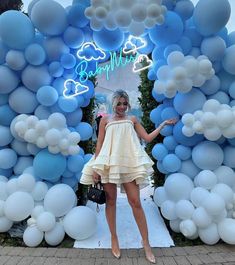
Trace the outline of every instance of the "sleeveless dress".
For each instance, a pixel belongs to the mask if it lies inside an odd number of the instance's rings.
[[[101,177],[101,183],[113,183],[118,185],[134,181],[142,188],[150,184],[148,178],[152,173],[153,171],[152,165],[154,164],[141,145],[132,121],[128,119],[125,120],[112,120],[108,122],[105,128],[105,137],[100,151],[97,157],[93,156],[84,167],[81,175],[80,183],[87,185],[94,184],[92,176],[94,171],[98,173]]]

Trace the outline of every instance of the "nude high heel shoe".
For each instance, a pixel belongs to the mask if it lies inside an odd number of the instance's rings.
[[[121,257],[121,253],[117,242],[117,249],[116,247],[115,251],[112,243],[111,251],[113,256],[118,259]]]
[[[156,264],[156,259],[151,250],[151,248],[148,244],[148,246],[144,245],[143,241],[141,241],[141,243],[144,249],[145,253],[146,260],[150,262],[151,263]]]

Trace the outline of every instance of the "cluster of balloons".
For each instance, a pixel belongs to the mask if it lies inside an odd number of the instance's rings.
[[[182,131],[186,136],[190,137],[194,135],[195,133],[199,134],[203,134],[205,138],[211,141],[217,141],[223,136],[226,138],[231,139],[235,137],[235,128],[234,123],[235,111],[235,107],[225,104],[221,104],[217,100],[213,99],[208,99],[204,104],[202,110],[198,110],[192,114],[191,113],[187,113],[182,116],[182,121],[184,125]]]
[[[12,122],[11,131],[13,135],[17,134],[18,137],[27,142],[33,144],[42,149],[47,147],[50,153],[55,154],[60,153],[66,156],[78,154],[80,149],[78,145],[80,140],[80,136],[76,131],[72,132],[68,129],[66,124],[66,120],[63,114],[59,113],[54,113],[49,116],[47,120],[40,120],[34,115],[30,115],[23,114],[16,116]]]
[[[158,94],[163,94],[168,98],[172,98],[175,96],[177,91],[182,93],[186,93],[190,91],[194,87],[201,87],[206,81],[210,79],[214,76],[215,72],[210,61],[206,56],[202,55],[196,58],[196,59],[192,56],[184,56],[183,52],[175,51],[169,54],[167,58],[167,64],[160,67],[157,71],[157,79],[154,83],[154,88]]]
[[[119,28],[124,32],[128,32],[133,35],[138,36],[144,33],[144,30],[152,27],[157,24],[162,24],[164,21],[164,16],[167,10],[165,6],[161,5],[162,0],[146,0],[142,1],[122,0],[100,0],[98,1],[91,1],[91,6],[87,7],[85,11],[86,17],[90,19],[90,25],[92,30],[97,31],[101,30],[104,27],[109,30],[113,30]]]

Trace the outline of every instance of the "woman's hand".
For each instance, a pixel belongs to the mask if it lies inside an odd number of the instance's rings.
[[[163,123],[164,127],[166,125],[172,125],[177,124],[175,123],[179,120],[176,118],[172,118],[174,119],[169,119],[164,121]]]
[[[98,183],[101,179],[100,175],[94,171],[93,174],[93,181],[96,183]]]

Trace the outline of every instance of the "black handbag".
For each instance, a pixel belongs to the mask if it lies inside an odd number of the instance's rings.
[[[92,201],[98,204],[104,204],[106,201],[106,197],[104,189],[103,191],[103,187],[101,183],[102,182],[99,182],[97,183],[93,185],[95,186],[91,186],[88,191],[87,196],[88,200]]]

